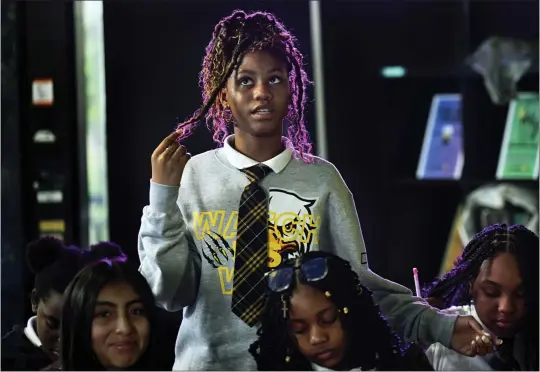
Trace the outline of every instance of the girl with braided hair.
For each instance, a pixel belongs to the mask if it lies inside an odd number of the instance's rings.
[[[392,324],[409,341],[419,340],[426,344],[438,341],[471,355],[470,341],[479,333],[464,319],[439,314],[404,287],[381,278],[369,270],[363,238],[352,194],[334,165],[313,155],[305,123],[306,88],[309,83],[295,38],[273,14],[260,11],[249,13],[237,10],[216,25],[204,57],[200,77],[203,105],[156,148],[151,158],[150,204],[143,209],[138,248],[141,265],[140,269],[152,288],[158,305],[169,311],[185,310],[177,341],[175,369],[208,370],[253,369],[253,360],[246,351],[257,335],[253,329],[264,304],[264,272],[280,265],[285,260],[322,247],[347,259],[367,286],[373,290],[375,299]],[[205,120],[219,148],[191,157],[179,141],[187,137],[201,120]],[[287,125],[287,137],[282,135]]]
[[[449,314],[473,315],[488,332],[502,339],[503,343],[496,352],[482,357],[464,358],[439,344],[431,345],[427,353],[436,370],[538,370],[538,319],[539,239],[534,233],[521,225],[508,226],[502,223],[485,228],[468,243],[452,270],[436,280],[424,290],[424,296],[435,298]]]
[[[390,327],[373,300],[371,291],[361,283],[357,275],[352,269],[350,263],[332,254],[320,251],[307,253],[298,259],[288,261],[280,267],[268,273],[269,294],[258,332],[258,340],[251,345],[250,351],[257,363],[258,370],[296,370],[300,371],[328,369],[343,370],[433,370],[424,353],[415,344],[405,345]]]

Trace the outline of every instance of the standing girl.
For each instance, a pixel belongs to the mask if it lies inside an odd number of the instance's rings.
[[[481,330],[471,318],[457,318],[440,315],[401,286],[380,277],[369,270],[363,239],[352,195],[336,168],[330,163],[311,154],[312,149],[305,126],[304,112],[308,79],[303,67],[303,57],[297,47],[295,38],[274,15],[264,12],[235,11],[216,25],[205,55],[200,80],[203,92],[203,107],[160,144],[152,155],[152,179],[150,183],[150,205],[144,208],[139,236],[140,269],[150,284],[159,305],[170,311],[185,310],[177,341],[175,369],[233,369],[248,370],[256,368],[247,348],[256,338],[254,327],[263,306],[265,286],[263,278],[268,268],[275,268],[285,259],[296,257],[312,250],[328,250],[350,261],[363,282],[374,291],[375,299],[394,327],[410,341],[418,340],[428,344],[438,341],[471,355],[470,342]],[[178,142],[190,134],[195,125],[204,118],[212,130],[214,140],[222,146],[192,158]],[[286,122],[288,126],[287,137],[281,136]],[[485,348],[491,348],[490,339]]]

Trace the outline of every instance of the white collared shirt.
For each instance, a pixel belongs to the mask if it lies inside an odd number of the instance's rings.
[[[238,169],[245,169],[260,163],[237,151],[231,144],[234,140],[234,135],[230,135],[225,139],[224,144],[223,151],[229,163]],[[281,153],[270,159],[261,163],[271,168],[274,173],[280,173],[289,163],[292,157],[292,149],[287,144],[287,139],[283,137],[283,141],[285,148]]]
[[[24,329],[24,333],[28,340],[37,347],[41,347],[42,343],[38,336],[36,331],[35,330],[35,325],[37,318],[37,316],[33,316],[28,320],[27,325]]]

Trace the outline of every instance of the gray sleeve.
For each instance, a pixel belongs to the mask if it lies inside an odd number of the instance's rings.
[[[328,227],[334,253],[349,261],[363,283],[373,291],[375,301],[380,307],[383,314],[388,320],[392,327],[407,341],[414,341],[426,346],[438,342],[449,347],[456,317],[439,313],[428,305],[423,299],[412,296],[412,292],[407,288],[377,275],[369,269],[366,250],[358,217],[353,197],[338,171],[334,168],[335,174],[331,181],[332,188],[328,203]]]
[[[141,264],[139,270],[147,280],[156,298],[157,305],[169,311],[177,311],[193,303],[196,298],[200,279],[201,263],[201,258],[191,237],[177,202],[179,187],[173,187],[160,185],[150,181],[150,204],[144,207],[138,239],[138,251]]]

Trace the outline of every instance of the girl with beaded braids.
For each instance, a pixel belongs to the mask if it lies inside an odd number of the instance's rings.
[[[247,13],[238,9],[217,24],[207,47],[200,76],[203,106],[157,147],[151,157],[152,173],[148,206],[144,207],[139,236],[140,270],[151,286],[158,305],[169,311],[185,310],[177,341],[175,369],[253,369],[253,361],[246,350],[256,337],[253,327],[263,306],[264,284],[261,277],[267,269],[279,266],[282,261],[322,247],[347,259],[367,286],[374,291],[374,298],[393,325],[409,341],[419,340],[426,344],[438,341],[471,355],[470,342],[479,332],[471,327],[471,319],[441,316],[404,287],[381,278],[369,270],[362,234],[352,194],[333,164],[311,154],[312,149],[305,126],[305,112],[307,77],[295,38],[274,15],[264,12]],[[220,148],[191,157],[179,141],[190,134],[195,125],[204,118]],[[288,126],[287,138],[282,134],[285,120]]]
[[[486,228],[472,238],[456,261],[453,269],[435,281],[424,290],[424,295],[435,299],[449,314],[458,314],[473,315],[484,327],[487,331],[501,338],[503,342],[496,352],[482,357],[464,358],[439,344],[431,345],[427,352],[436,370],[538,370],[538,341],[539,245],[539,239],[534,233],[521,225],[508,226],[504,224],[497,224]]]
[[[407,345],[403,344],[397,334],[393,332],[373,300],[371,291],[362,284],[348,262],[332,254],[324,252],[310,252],[297,259],[288,261],[280,267],[268,273],[269,294],[258,332],[258,340],[251,345],[250,351],[257,363],[258,370],[318,370],[323,369],[348,370],[433,370],[424,353],[415,344]]]

